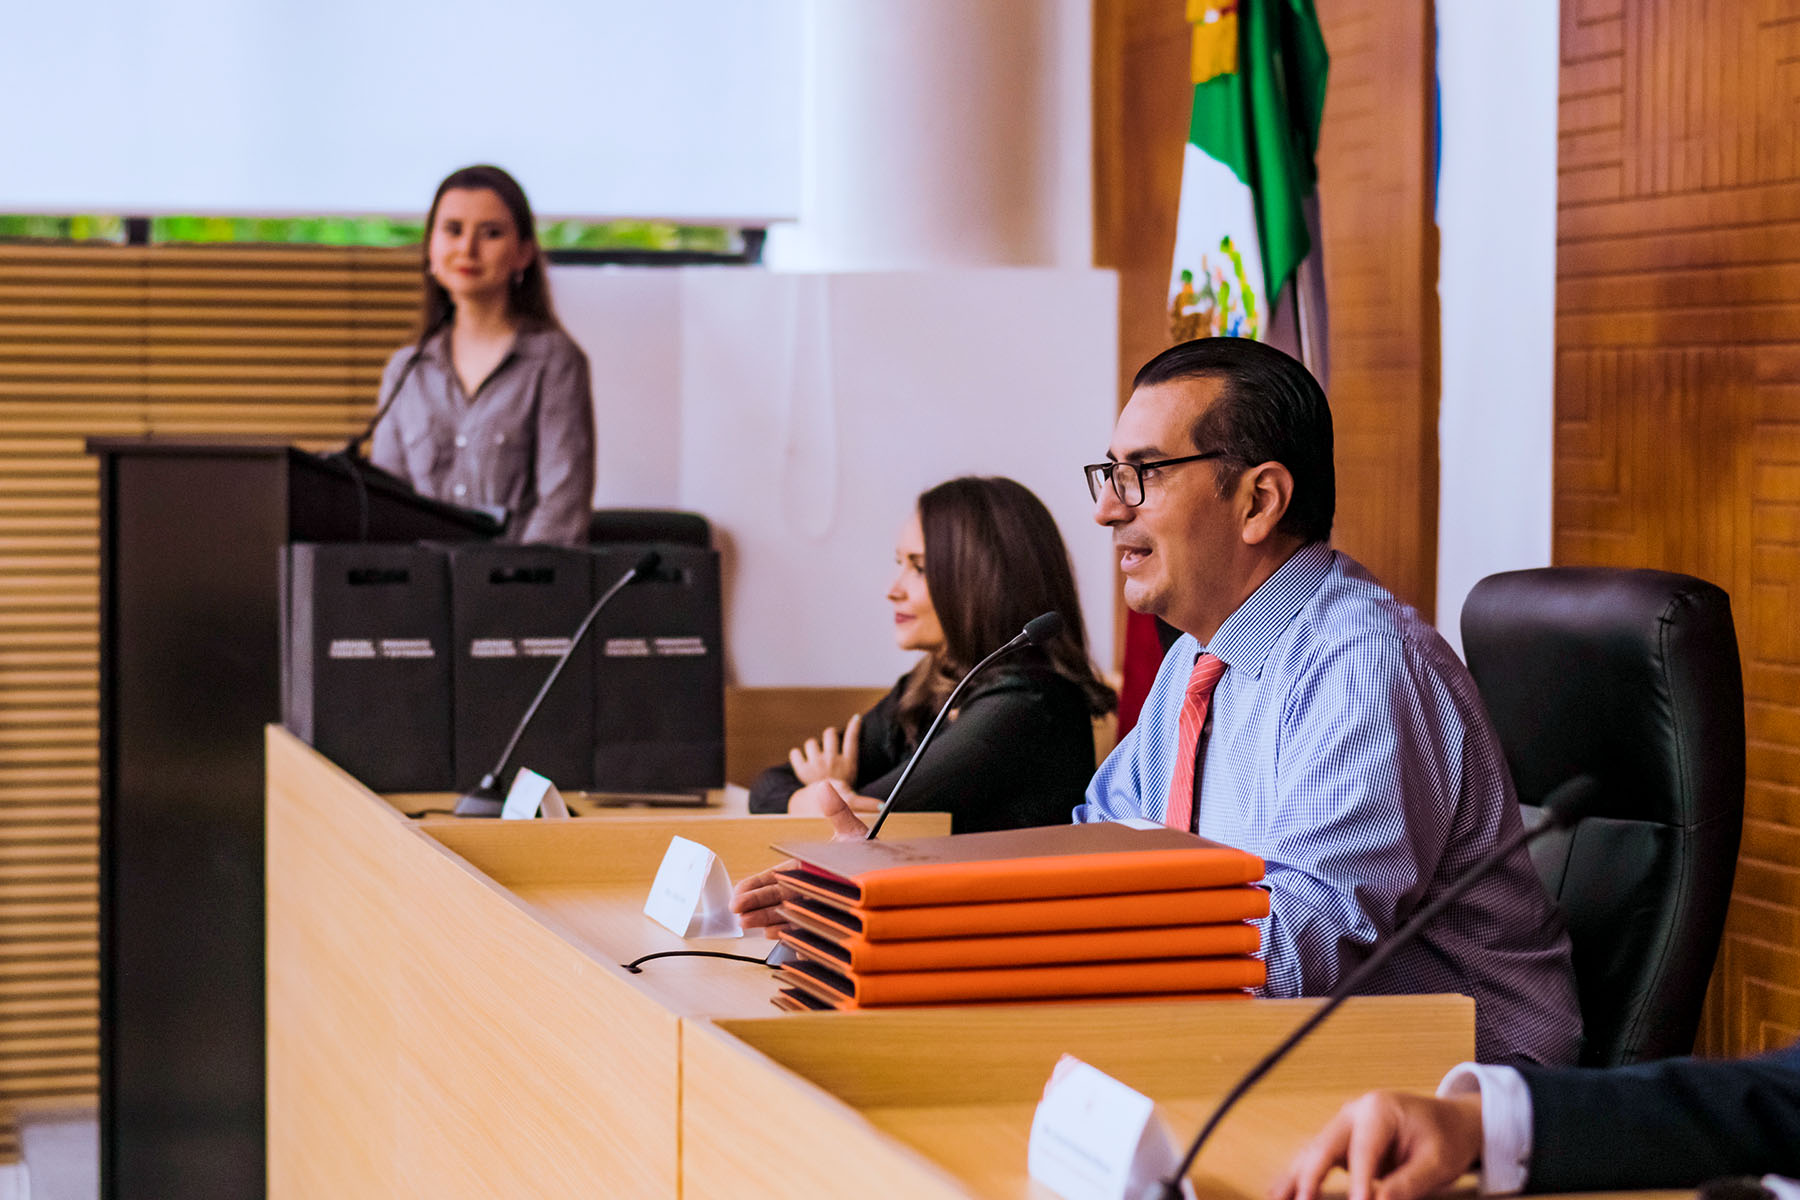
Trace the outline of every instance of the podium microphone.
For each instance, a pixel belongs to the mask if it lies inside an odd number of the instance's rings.
[[[1588,815],[1599,789],[1594,777],[1584,773],[1568,779],[1549,794],[1541,807],[1542,819],[1534,829],[1523,829],[1468,868],[1446,891],[1424,907],[1334,988],[1328,1000],[1258,1063],[1225,1096],[1202,1127],[1172,1175],[1161,1182],[1160,1200],[1182,1200],[1181,1185],[1206,1141],[1237,1102],[1401,948],[1411,942],[1436,917],[1504,859],[1548,833],[1569,828]]]
[[[1062,630],[1064,622],[1059,613],[1052,611],[1040,615],[1027,623],[1018,635],[979,661],[957,684],[916,747],[879,811],[866,836],[867,841],[875,838],[921,756],[942,722],[969,681],[995,660],[1027,645],[1040,645],[1052,639]]]
[[[384,400],[380,403],[374,416],[360,432],[352,437],[338,453],[341,457],[351,460],[361,460],[361,446],[373,435],[374,431],[396,402],[408,377],[417,365],[424,352],[424,341],[432,335],[428,334],[414,348]]]
[[[594,620],[616,594],[638,577],[652,573],[660,561],[660,555],[653,550],[644,554],[595,601],[578,627],[566,649],[555,663],[513,732],[494,768],[483,777],[477,787],[462,796],[453,810],[457,816],[492,817],[500,815],[504,802],[498,784],[520,740],[552,686],[583,641]]]

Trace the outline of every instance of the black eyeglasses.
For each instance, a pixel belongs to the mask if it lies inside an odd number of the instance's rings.
[[[1083,468],[1092,499],[1097,503],[1101,495],[1101,489],[1110,481],[1113,491],[1121,503],[1128,507],[1140,506],[1145,498],[1143,476],[1145,472],[1174,465],[1224,457],[1224,451],[1210,451],[1181,457],[1142,462],[1129,462],[1111,461],[1089,465]]]

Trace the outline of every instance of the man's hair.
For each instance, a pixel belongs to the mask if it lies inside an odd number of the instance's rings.
[[[1314,376],[1296,359],[1266,344],[1238,337],[1207,337],[1180,343],[1153,358],[1138,371],[1132,389],[1189,379],[1217,379],[1224,385],[1220,396],[1194,423],[1191,434],[1196,452],[1219,451],[1218,483],[1222,495],[1230,490],[1246,468],[1269,461],[1280,462],[1294,477],[1294,491],[1278,530],[1311,543],[1329,540],[1335,511],[1335,479],[1332,420],[1325,394]]]

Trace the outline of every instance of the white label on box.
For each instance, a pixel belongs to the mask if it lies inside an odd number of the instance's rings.
[[[713,852],[693,841],[675,835],[660,866],[644,908],[645,914],[684,938],[742,938],[743,930],[737,915],[730,910],[732,884],[722,863]]]
[[[568,818],[570,814],[565,801],[549,779],[527,768],[521,768],[516,775],[503,806],[501,814],[502,819],[529,819],[541,814],[548,818]]]
[[[1160,1193],[1161,1181],[1174,1171],[1179,1161],[1152,1100],[1075,1057],[1064,1055],[1055,1067],[1034,1116],[1028,1149],[1029,1176],[1067,1200],[1149,1200]],[[1184,1179],[1183,1194],[1191,1199],[1194,1191]]]

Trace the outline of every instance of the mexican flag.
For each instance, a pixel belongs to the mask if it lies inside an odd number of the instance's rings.
[[[1313,245],[1305,208],[1316,187],[1315,155],[1324,104],[1328,59],[1311,0],[1186,0],[1191,27],[1193,96],[1169,296],[1170,331],[1173,341],[1220,335],[1270,339],[1277,304]]]
[[[1172,343],[1204,336],[1245,336],[1270,342],[1300,358],[1322,383],[1326,381],[1323,275],[1317,254],[1302,268],[1315,246],[1307,209],[1316,213],[1314,162],[1325,95],[1328,58],[1310,0],[1186,0],[1191,27],[1193,97],[1167,311]],[[1122,738],[1135,722],[1165,650],[1154,617],[1128,613],[1117,731]]]

